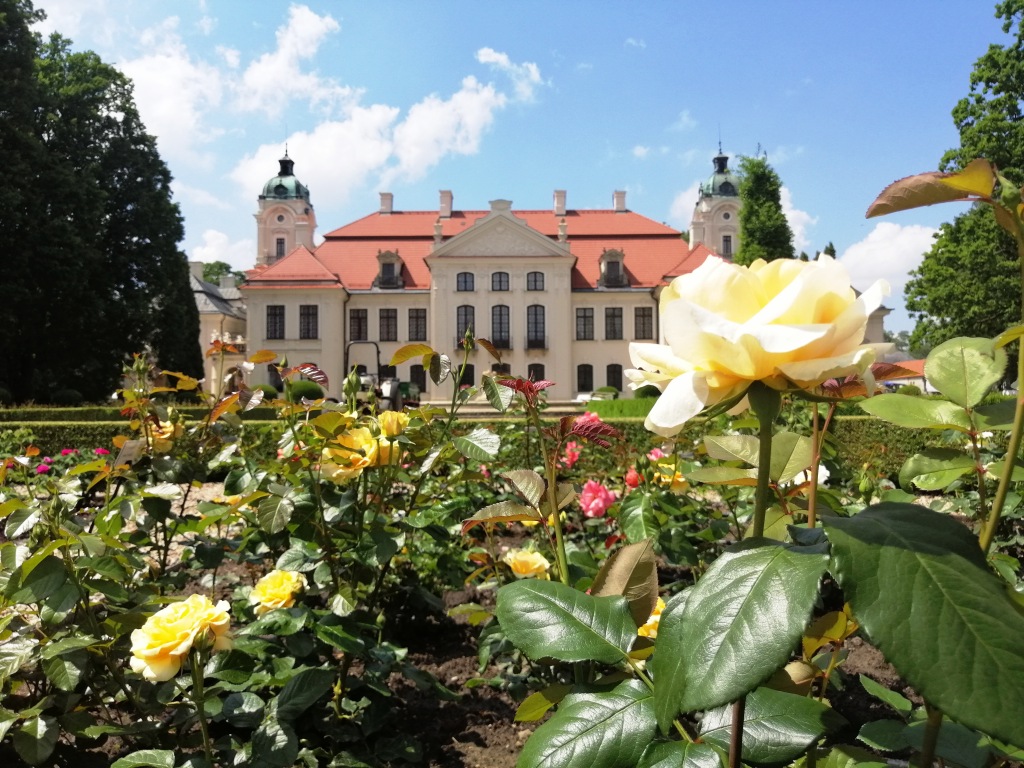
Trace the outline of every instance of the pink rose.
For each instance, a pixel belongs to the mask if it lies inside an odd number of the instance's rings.
[[[594,480],[589,480],[584,485],[580,494],[580,504],[585,516],[589,518],[596,518],[603,517],[610,506],[616,502],[616,494]]]
[[[662,450],[658,448],[654,448],[647,454],[647,458],[652,461],[657,461],[668,456]]]
[[[49,472],[51,468],[48,464],[39,464],[35,470],[36,474],[45,474]]]
[[[110,454],[110,450],[100,447],[94,450],[95,455],[101,456]]]
[[[580,445],[573,441],[571,441],[565,444],[565,452],[559,463],[566,469],[571,469],[579,459],[580,455]]]
[[[627,472],[624,478],[625,485],[631,489],[639,486],[641,479],[639,474],[635,467],[631,467]]]
[[[601,419],[597,413],[587,411],[576,419],[576,424],[600,423]]]
[[[45,456],[42,460],[43,463],[48,465],[53,463],[53,459],[49,456]]]
[[[61,450],[61,456],[66,456],[70,455],[79,454],[77,449],[66,448]]]

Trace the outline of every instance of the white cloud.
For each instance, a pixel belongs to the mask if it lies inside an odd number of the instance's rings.
[[[352,108],[346,120],[321,122],[313,131],[293,133],[288,138],[289,154],[295,162],[295,172],[299,179],[310,188],[314,204],[327,209],[345,203],[352,190],[366,183],[368,177],[383,170],[393,153],[392,126],[398,115],[398,109],[382,105]],[[276,173],[282,152],[281,144],[265,144],[238,162],[229,175],[239,184],[240,196],[249,201],[254,190],[260,190],[265,182]]]
[[[773,167],[784,164],[795,157],[802,155],[804,151],[804,146],[798,146],[792,147],[790,146],[780,145],[774,149],[771,153],[765,153]]]
[[[696,119],[692,117],[689,110],[683,110],[679,115],[676,121],[672,124],[671,129],[674,130],[690,130],[697,126],[697,122]]]
[[[685,230],[689,229],[693,213],[699,196],[700,181],[693,183],[690,187],[678,193],[674,198],[670,206],[669,217],[669,222],[678,229]]]
[[[632,152],[633,156],[640,159],[646,158],[650,151],[650,147],[645,146],[641,145],[637,145],[633,147]]]
[[[212,33],[217,23],[217,19],[207,15],[203,15],[199,20],[196,25],[201,34],[208,36]]]
[[[340,29],[339,23],[329,16],[319,16],[306,6],[292,5],[287,23],[276,31],[277,48],[273,52],[265,53],[247,66],[237,87],[236,107],[243,111],[264,113],[272,117],[280,115],[292,98],[305,98],[314,106],[323,106],[328,110],[354,102],[358,97],[358,92],[329,78],[323,78],[316,74],[302,71],[301,63],[314,57],[326,37]]]
[[[519,64],[513,63],[507,54],[486,47],[478,50],[476,54],[477,60],[481,63],[489,65],[493,68],[507,75],[512,81],[516,99],[520,101],[533,101],[535,97],[535,88],[543,83],[537,64],[530,62]]]
[[[227,66],[232,69],[237,69],[240,64],[240,52],[236,49],[225,46],[219,45],[215,47],[216,53],[222,58]]]
[[[420,178],[444,157],[451,154],[471,155],[478,151],[481,138],[493,121],[495,112],[505,106],[507,98],[490,84],[483,85],[470,75],[462,80],[462,88],[445,101],[434,95],[430,95],[412,107],[403,121],[395,127],[393,135],[395,157],[397,165],[385,173],[384,180],[385,186],[397,177],[413,180]]]
[[[807,232],[810,227],[817,223],[818,219],[806,212],[795,208],[792,203],[792,196],[788,187],[782,186],[780,192],[781,206],[793,233],[794,247],[797,253],[807,249],[810,244]]]
[[[879,222],[864,239],[848,247],[839,257],[849,273],[854,286],[862,291],[879,279],[886,279],[892,287],[892,297],[901,297],[910,271],[919,266],[925,253],[931,248],[936,229],[921,225],[901,225],[889,222]]]
[[[222,102],[224,83],[220,71],[207,63],[193,59],[178,33],[178,18],[170,17],[159,25],[147,30],[141,35],[140,43],[149,52],[138,58],[119,62],[118,67],[135,82],[135,101],[148,131],[157,136],[160,153],[170,160],[182,160],[191,164],[206,164],[211,160],[198,149],[223,133],[211,125],[207,118],[210,113],[215,112]]]
[[[188,185],[176,179],[171,184],[173,195],[177,202],[185,201],[199,206],[210,207],[225,211],[234,210],[233,206],[221,196],[215,195],[209,191]]]
[[[627,47],[646,48],[646,42],[642,39],[630,37],[626,39],[624,45]]]
[[[254,262],[256,247],[254,241],[247,239],[232,241],[228,235],[216,230],[211,229],[203,231],[201,244],[193,247],[189,252],[189,261],[200,261],[206,263],[221,261],[228,263],[236,270],[242,270],[251,269]]]

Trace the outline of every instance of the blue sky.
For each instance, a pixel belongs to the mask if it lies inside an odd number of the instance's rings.
[[[612,3],[577,0],[512,2],[281,2],[242,0],[37,0],[50,17],[39,30],[62,32],[79,50],[92,49],[133,78],[140,112],[175,177],[174,192],[187,224],[183,248],[192,260],[225,260],[241,270],[254,264],[256,197],[287,144],[298,176],[310,188],[321,234],[378,209],[378,191],[391,191],[396,209],[437,209],[439,189],[453,190],[456,208],[485,209],[492,198],[512,199],[515,208],[548,208],[555,189],[565,189],[572,208],[610,208],[614,189],[625,189],[628,208],[681,229],[688,227],[699,181],[708,176],[719,144],[732,157],[764,150],[784,183],[783,200],[800,249],[813,254],[832,240],[859,288],[885,277],[893,285],[889,329],[911,328],[901,297],[907,272],[919,263],[936,227],[963,209],[953,204],[867,221],[863,212],[883,187],[899,177],[934,169],[943,153],[958,143],[949,111],[967,92],[972,65],[990,44],[1007,42],[987,0],[863,0],[859,3],[782,1]]]

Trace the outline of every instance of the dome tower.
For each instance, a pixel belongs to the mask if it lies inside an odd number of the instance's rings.
[[[701,242],[724,258],[731,259],[739,246],[739,214],[741,203],[739,196],[739,177],[728,169],[728,156],[724,155],[719,146],[719,154],[713,159],[714,171],[708,179],[700,185],[699,194],[691,222],[689,242],[691,249]]]
[[[284,157],[279,160],[280,166],[278,174],[266,182],[258,199],[259,210],[255,215],[257,222],[257,265],[271,265],[301,244],[313,251],[313,237],[316,225],[315,214],[310,199],[309,189],[298,180],[294,173],[294,161],[289,157],[286,149]]]

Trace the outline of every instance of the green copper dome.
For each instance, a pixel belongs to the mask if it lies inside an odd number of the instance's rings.
[[[280,170],[278,175],[267,181],[260,196],[261,199],[301,199],[309,202],[309,190],[293,174],[294,161],[290,159],[286,153],[284,157],[280,159]]]
[[[700,192],[701,197],[713,196],[718,197],[736,197],[739,193],[739,177],[727,169],[728,157],[721,153],[713,159],[715,170],[706,182],[701,185]]]

